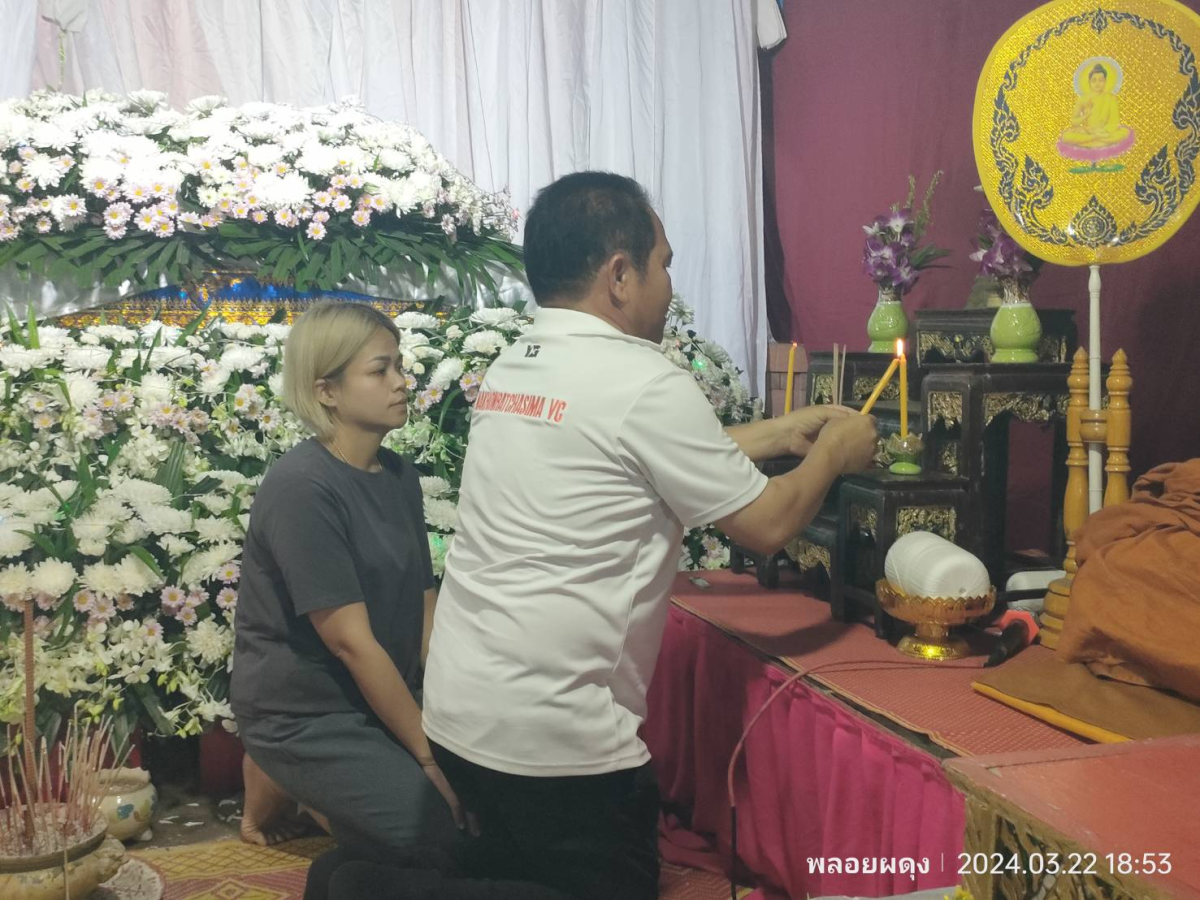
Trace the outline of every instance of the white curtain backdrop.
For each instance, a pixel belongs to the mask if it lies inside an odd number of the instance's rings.
[[[169,0],[1,0],[0,97],[14,97],[47,85],[76,93],[98,86],[119,93],[145,88],[165,91],[177,107],[204,94],[222,94],[235,104],[256,100],[310,105],[357,95],[372,114],[417,126],[462,172],[487,189],[509,188],[516,207],[525,211],[540,188],[570,171],[593,168],[634,176],[651,193],[676,252],[675,289],[697,310],[697,329],[726,346],[757,394],[764,382],[766,326],[762,264],[761,161],[757,56],[759,4],[756,0]]]

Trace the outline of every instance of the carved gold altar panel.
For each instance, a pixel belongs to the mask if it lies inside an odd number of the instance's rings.
[[[313,304],[328,299],[349,302],[364,302],[392,317],[408,311],[426,311],[431,305],[428,301],[373,297],[343,292],[325,294],[299,293],[285,285],[263,284],[242,272],[212,272],[203,282],[178,288],[160,289],[126,297],[107,305],[62,316],[57,321],[62,327],[86,327],[103,323],[142,325],[154,320],[177,326],[185,326],[203,314],[206,319],[253,325],[264,325],[273,322],[291,323]]]

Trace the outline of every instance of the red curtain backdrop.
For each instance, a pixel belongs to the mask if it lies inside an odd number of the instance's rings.
[[[773,152],[766,154],[782,259],[782,290],[791,311],[791,335],[812,350],[828,349],[835,340],[865,350],[866,322],[875,300],[875,288],[861,271],[862,225],[905,196],[910,171],[923,187],[937,168],[946,172],[934,202],[930,240],[954,251],[949,269],[927,272],[907,299],[908,309],[964,307],[976,270],[968,258],[984,196],[973,188],[978,182],[970,137],[976,82],[991,47],[1020,16],[1042,4],[1029,0],[885,2],[881,0],[790,0],[784,6],[789,37],[770,60],[771,110],[764,115]],[[1200,456],[1200,407],[1193,398],[1200,383],[1200,217],[1198,213],[1162,248],[1139,260],[1103,269],[1102,332],[1105,359],[1122,347],[1128,353],[1135,383],[1132,463],[1135,475],[1158,463]],[[1087,335],[1087,269],[1046,266],[1031,295],[1036,307],[1074,309],[1084,343]],[[1200,12],[1200,0],[1186,0],[1186,5]]]

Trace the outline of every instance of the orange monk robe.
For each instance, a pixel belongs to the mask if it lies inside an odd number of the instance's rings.
[[[1200,545],[1200,458],[1158,467],[1137,481],[1131,501],[1093,513],[1081,531],[1076,553],[1081,566],[1073,584],[1071,601],[1058,651],[1063,660],[1086,662],[1094,672],[1128,682],[1163,687],[1200,702]]]

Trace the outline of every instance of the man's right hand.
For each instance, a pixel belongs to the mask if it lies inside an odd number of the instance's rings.
[[[876,421],[873,416],[856,414],[830,420],[821,428],[813,451],[826,452],[839,474],[844,475],[858,473],[870,467],[876,452],[878,438]]]

